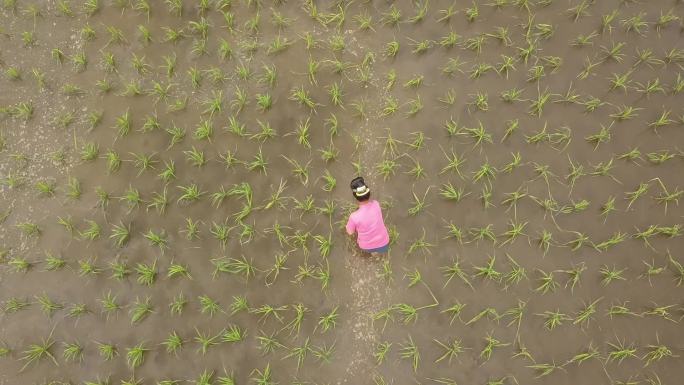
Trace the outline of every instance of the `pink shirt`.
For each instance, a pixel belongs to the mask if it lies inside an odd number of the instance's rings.
[[[359,247],[367,250],[382,247],[389,243],[389,235],[384,223],[380,205],[377,200],[372,200],[367,203],[360,205],[358,209],[351,214],[346,225],[346,232],[351,235],[356,231],[358,233],[357,240]]]

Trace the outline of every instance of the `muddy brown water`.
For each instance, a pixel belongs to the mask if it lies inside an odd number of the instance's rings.
[[[0,107],[31,100],[34,116],[25,122],[1,114],[0,127],[4,144],[0,165],[1,177],[22,176],[23,187],[2,186],[2,245],[0,346],[10,349],[0,360],[0,384],[82,383],[109,380],[112,385],[134,379],[149,385],[165,379],[192,384],[206,371],[217,378],[231,372],[237,384],[255,383],[256,370],[272,369],[274,383],[359,384],[468,383],[565,384],[680,383],[684,342],[681,331],[682,293],[668,255],[684,264],[682,237],[656,235],[647,244],[631,235],[650,226],[680,226],[683,212],[674,200],[664,211],[658,177],[671,193],[680,188],[682,171],[682,96],[671,90],[683,68],[681,54],[669,63],[636,63],[635,52],[650,49],[658,61],[681,46],[683,8],[679,1],[638,2],[592,1],[585,15],[574,21],[566,11],[581,2],[556,0],[547,5],[532,5],[533,23],[553,25],[554,33],[526,63],[518,60],[507,78],[491,70],[475,80],[468,75],[474,64],[499,64],[502,55],[516,56],[525,43],[523,28],[531,13],[514,5],[498,9],[480,0],[478,20],[466,22],[466,2],[454,5],[458,12],[447,22],[436,21],[451,2],[431,1],[424,21],[391,27],[380,22],[393,4],[406,20],[416,13],[412,3],[379,1],[349,2],[343,27],[325,26],[309,17],[299,1],[264,3],[260,8],[238,1],[224,10],[234,13],[236,30],[229,33],[221,14],[213,7],[203,15],[210,24],[206,56],[192,54],[194,35],[188,24],[201,18],[187,1],[181,18],[170,14],[163,2],[153,2],[149,19],[128,6],[121,11],[108,1],[90,18],[72,1],[75,17],[60,16],[56,2],[17,1],[17,8],[1,10],[0,62],[4,74],[11,66],[21,69],[21,80],[0,79]],[[385,204],[386,221],[399,235],[387,256],[372,259],[362,254],[342,230],[352,203],[346,185],[356,172],[351,162],[359,162],[376,198]],[[210,194],[245,181],[251,185],[255,209],[243,221],[257,230],[252,240],[241,243],[237,225],[224,247],[210,233],[213,223],[236,226],[233,215],[243,207],[238,197],[227,197],[218,208],[212,205]],[[438,41],[452,30],[464,40],[493,32],[498,25],[510,29],[510,46],[488,37],[480,54],[459,46],[447,49],[434,43],[424,54],[412,54],[412,41]],[[552,196],[560,206],[587,199],[586,211],[551,215],[530,197],[519,200],[515,212],[501,202],[518,189],[541,200]],[[109,277],[111,261],[126,261],[132,270],[139,263],[157,263],[158,278],[150,287],[139,284],[135,272],[121,282]],[[525,269],[528,277],[514,286],[473,276],[494,255],[497,272],[510,272],[509,256]],[[234,324],[247,331],[244,341],[210,346],[205,354],[198,350],[197,332],[213,336]],[[145,91],[155,82],[174,84],[168,103],[149,95],[120,96],[130,81],[139,81]],[[448,136],[443,124],[450,119],[469,129],[483,124],[493,141],[476,147],[467,135]],[[587,245],[573,251],[566,246],[574,237],[580,231],[598,244],[618,232],[627,234],[625,241],[601,253]],[[226,131],[231,115],[244,124],[249,136],[259,131],[258,121],[269,122],[277,136],[262,143]],[[471,180],[485,161],[500,169],[519,151],[522,165],[509,174],[499,172],[490,184]],[[432,292],[438,304],[418,310],[417,320],[405,323],[396,311],[386,326],[373,315],[402,302],[418,308],[433,304]],[[243,258],[256,268],[253,276],[214,272],[213,258]],[[250,310],[265,305],[282,307],[282,322],[243,310],[231,315],[233,296],[245,296]],[[26,366],[25,350],[51,335],[57,367],[47,358]],[[591,173],[595,165],[614,159],[610,176],[585,175],[568,187],[569,159]],[[622,61],[605,60],[585,79],[577,78],[587,59],[598,63],[607,47],[624,41]],[[529,69],[545,56],[559,56],[563,64],[536,82],[528,81]],[[200,88],[193,88],[186,73],[191,67],[223,69],[227,80],[214,84],[204,71]],[[571,129],[571,141],[560,146],[526,141],[545,127],[549,134]],[[571,87],[584,100],[594,96],[606,103],[591,113],[579,104],[557,102]],[[269,230],[277,222],[288,236],[310,232],[305,248],[281,244]],[[109,238],[113,224],[131,224],[132,235],[125,247],[115,247]],[[333,216],[297,210],[294,203],[311,195],[315,208],[336,202]],[[287,181],[285,208],[259,209],[282,181]],[[319,105],[313,112],[289,99],[293,88],[303,86]],[[141,342],[148,348],[143,365],[133,369],[126,362],[127,349]],[[131,324],[130,311],[136,300],[151,300],[152,313],[139,323]],[[447,284],[442,268],[458,260],[474,288],[455,277]],[[108,318],[101,314],[100,299],[110,291],[124,308]],[[195,183],[205,193],[198,202],[179,203],[180,187]],[[448,182],[468,193],[458,204],[441,198],[439,189]],[[163,215],[146,207],[153,195],[167,189],[170,203]],[[502,246],[510,221],[528,222],[523,237]],[[167,233],[169,247],[161,252],[141,235],[149,230]],[[41,310],[36,298],[44,293],[66,307],[49,316]],[[176,355],[166,353],[162,341],[175,330],[186,342]],[[610,90],[610,77],[632,70],[630,91]],[[274,88],[256,82],[264,64],[276,66],[278,75]],[[441,172],[451,151],[465,158],[460,175]],[[69,362],[63,356],[64,342],[83,345],[83,362]],[[539,116],[529,114],[531,101],[546,90],[554,95]],[[144,202],[132,210],[119,199],[130,185],[139,191]],[[138,173],[131,154],[154,154],[155,168]],[[223,91],[222,111],[212,116],[203,112],[213,91]],[[101,157],[91,163],[79,160],[83,143],[98,143]],[[33,185],[42,178],[57,182],[54,197],[39,197]],[[100,238],[89,242],[78,236],[91,219],[103,227]],[[268,172],[249,171],[245,166],[260,149],[268,161]],[[199,296],[215,299],[224,311],[213,316],[200,312]],[[623,22],[642,13],[647,25],[644,36],[627,30]],[[128,136],[116,138],[116,120],[128,110],[133,126]],[[108,174],[104,154],[112,148],[124,159],[120,170]],[[68,265],[59,271],[45,271],[44,254],[62,255]],[[673,354],[646,365],[649,345],[665,345]],[[519,331],[505,313],[520,301],[527,303]],[[491,225],[498,242],[472,240],[470,230]],[[195,139],[192,134],[203,119],[214,123],[211,141]],[[553,272],[559,287],[551,293],[539,293],[541,273]],[[287,254],[287,261],[274,283],[265,285],[276,255]],[[459,339],[464,351],[449,362],[439,344]],[[282,155],[309,166],[308,184],[303,184]],[[572,324],[583,307],[597,299],[596,312],[588,324]],[[602,356],[577,365],[566,361],[593,345]],[[308,308],[298,333],[283,328],[295,317],[294,304]],[[338,325],[323,334],[317,320],[337,307]],[[544,312],[560,312],[570,318],[552,330],[544,327]],[[334,82],[343,88],[344,109],[330,104],[327,90]],[[65,196],[69,176],[79,179],[84,194],[76,201]],[[193,279],[166,277],[171,262],[187,265]],[[267,54],[267,45],[278,35],[294,43],[281,53]],[[257,337],[274,333],[282,346],[264,354]],[[359,82],[361,63],[368,52],[375,53],[367,85]],[[98,356],[97,343],[114,343],[119,354],[109,362]],[[185,127],[187,137],[171,148],[164,128]],[[176,179],[165,186],[157,175],[170,160],[176,164]],[[421,353],[417,370],[403,354],[410,337]],[[610,127],[610,140],[595,147],[585,139],[603,127]],[[193,147],[204,152],[208,163],[201,167],[191,166],[185,156]],[[99,64],[101,52],[113,53],[118,70],[108,75]],[[645,96],[636,89],[657,77],[666,91]],[[238,87],[249,96],[248,104],[238,113],[229,106]],[[609,117],[624,105],[639,108],[636,116],[623,122]],[[310,147],[298,143],[294,130],[309,118]],[[182,231],[188,217],[199,223],[200,239],[188,240]],[[463,70],[448,78],[441,71],[451,57],[464,61]],[[170,314],[169,303],[181,292],[189,302],[181,315]],[[331,254],[323,258],[312,236],[333,237]],[[270,22],[273,9],[294,20],[290,26],[279,30]],[[636,351],[621,362],[608,356],[620,342]],[[254,95],[266,92],[273,97],[272,109],[258,112]],[[388,94],[399,100],[400,110],[391,116],[380,115]],[[164,27],[185,30],[187,35],[177,43],[164,42]],[[586,267],[574,291],[566,286],[568,269]],[[42,229],[39,237],[25,237],[15,225],[34,222]],[[93,276],[79,276],[79,262],[90,260],[103,271]],[[488,111],[477,111],[470,103],[475,92],[488,94]],[[642,183],[650,189],[627,210],[627,194]],[[358,31],[354,15],[371,15],[375,31]],[[387,158],[399,163],[394,175],[384,178],[377,165]],[[608,317],[608,309],[623,303],[639,316]],[[514,87],[522,90],[521,101],[503,103],[498,94]],[[157,114],[161,128],[145,133],[138,131],[148,115]],[[77,319],[66,316],[69,305],[84,303],[91,312]],[[221,38],[232,44],[233,57],[221,61],[216,53]],[[176,72],[169,80],[161,67],[165,56],[176,55]],[[84,51],[88,68],[78,73],[70,63],[71,55]],[[646,160],[646,153],[668,151],[675,156],[659,165]],[[345,51],[333,53],[326,41],[338,33],[345,38]],[[502,343],[486,361],[482,354],[488,334]],[[383,56],[384,43],[397,39],[401,49],[394,59]],[[8,261],[21,257],[34,264],[27,272],[15,272]],[[457,224],[464,232],[463,243],[448,237],[446,222]],[[15,313],[6,311],[10,299],[26,299],[32,305]],[[319,151],[333,142],[339,158],[326,164]],[[306,76],[309,58],[322,62],[314,84]],[[622,270],[622,278],[602,285],[603,268]],[[240,43],[255,38],[262,44],[252,56],[240,50]],[[618,11],[611,31],[600,32],[601,16]],[[337,59],[354,65],[343,74],[332,73],[329,61]],[[541,232],[551,231],[554,241],[546,254],[538,245]],[[399,141],[397,159],[385,152],[387,133]],[[590,46],[573,47],[571,39],[597,31]],[[65,84],[77,84],[86,94],[69,98],[60,91]],[[77,119],[65,129],[55,123],[55,117],[72,111]],[[670,11],[680,19],[657,31],[656,20]],[[127,42],[109,43],[107,27],[120,28]],[[669,110],[672,122],[656,131],[648,125]],[[311,347],[300,366],[290,352],[308,342]],[[56,220],[71,216],[78,231],[71,237]],[[333,114],[339,119],[340,135],[330,136],[325,122]],[[34,67],[45,73],[46,90],[39,90],[30,72]],[[425,107],[414,116],[407,116],[409,101],[419,96]],[[150,66],[142,76],[130,65],[134,53]],[[254,71],[250,80],[237,79],[234,69],[242,63]],[[219,156],[233,150],[240,162],[228,170]],[[97,186],[113,196],[105,209],[97,206]],[[318,46],[307,51],[300,36],[309,31],[318,39]],[[501,317],[468,322],[486,308],[493,308]],[[115,89],[103,95],[94,85],[100,79],[111,79]],[[427,207],[415,216],[407,211],[427,192]],[[259,13],[261,22],[257,33],[245,31],[245,22]],[[321,189],[326,170],[337,179],[332,193]],[[383,363],[373,356],[379,343],[392,344]],[[102,122],[90,131],[85,116],[101,110]],[[337,11],[336,2],[315,2],[321,15]],[[466,306],[453,323],[445,310],[458,302]],[[145,45],[139,38],[138,24],[151,30],[153,42]],[[637,147],[643,158],[635,162],[616,158]],[[418,160],[427,174],[419,180],[407,174]],[[503,142],[507,121],[518,119],[519,129]],[[166,104],[187,97],[185,110],[170,112]],[[330,362],[315,358],[315,352],[334,345]],[[617,210],[601,217],[601,206],[613,196]],[[89,42],[78,33],[87,22],[97,33]],[[52,48],[61,48],[67,57],[61,66],[51,58]],[[425,133],[424,148],[409,148],[416,132]],[[402,85],[418,74],[424,76],[422,86],[412,89]],[[429,247],[409,253],[411,244],[424,235]],[[485,208],[480,197],[486,185],[491,188],[491,207]],[[418,270],[423,282],[409,288],[408,274]],[[542,377],[535,364],[557,365],[556,370]],[[453,89],[456,103],[447,106],[437,100]],[[36,44],[25,48],[21,36],[33,30]],[[315,276],[328,269],[331,279],[326,289]],[[665,268],[647,280],[646,263]],[[386,90],[386,73],[396,71],[396,85]],[[647,313],[665,305],[670,319]],[[54,162],[50,154],[63,148],[66,161]],[[365,103],[366,116],[357,116],[352,103]],[[523,345],[535,361],[514,356]],[[381,275],[386,261],[393,272],[389,283]],[[548,184],[534,169],[548,165]],[[41,11],[35,19],[28,14],[33,4]],[[303,268],[315,275],[298,280]]]

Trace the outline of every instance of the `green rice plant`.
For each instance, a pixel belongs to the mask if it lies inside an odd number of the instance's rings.
[[[621,108],[620,106],[614,114],[608,115],[612,118],[618,121],[630,120],[638,116],[637,112],[643,108],[636,108],[632,106],[627,106],[623,105]]]
[[[244,277],[247,281],[250,276],[254,276],[256,271],[254,266],[251,260],[248,261],[243,255],[241,259],[223,257],[223,258],[212,259],[211,262],[215,267],[213,274],[215,277],[219,272],[245,276]]]
[[[14,118],[24,121],[29,121],[32,117],[34,112],[34,108],[32,102],[21,102],[7,108],[6,111],[7,115]]]
[[[177,355],[178,351],[182,348],[184,344],[184,340],[178,335],[176,331],[172,331],[167,337],[161,344],[161,345],[165,346],[165,349],[168,354],[172,354]],[[199,336],[199,331],[197,335]],[[198,337],[196,337],[196,341],[197,339]]]
[[[551,95],[547,89],[543,92],[539,92],[537,98],[532,100],[530,104],[530,114],[535,115],[539,118],[543,112],[544,108],[546,104],[550,99]]]
[[[293,167],[292,171],[293,175],[299,178],[300,182],[304,185],[308,185],[309,165],[310,167],[311,160],[304,165],[301,164],[295,160],[288,158],[284,155],[280,155]]]
[[[31,222],[23,222],[15,225],[22,233],[25,237],[36,237],[40,235],[41,235],[42,231],[40,227],[36,224]]]
[[[641,278],[646,277],[648,280],[648,285],[653,286],[651,282],[651,277],[653,277],[663,273],[667,268],[667,266],[656,266],[654,260],[650,263],[646,262],[647,261],[642,261],[646,266],[646,271],[642,274],[641,274],[636,278]]]
[[[89,224],[89,227],[85,230],[81,232],[79,230],[79,234],[82,239],[92,241],[99,238],[101,234],[101,228],[100,226],[97,222],[90,220],[85,221]]]
[[[493,352],[495,348],[508,346],[511,343],[503,343],[497,339],[493,337],[493,333],[488,333],[485,339],[487,343],[481,352],[480,351],[479,357],[485,361],[489,361]]]
[[[145,342],[142,342],[132,347],[127,349],[127,354],[126,354],[128,366],[132,369],[135,369],[143,364],[145,355],[150,349],[145,347]]]
[[[602,359],[601,355],[599,351],[593,344],[591,341],[589,345],[583,352],[577,354],[567,361],[564,365],[570,364],[571,363],[575,363],[579,365],[584,362],[593,359]]]
[[[457,257],[450,266],[443,266],[440,268],[444,277],[446,278],[446,281],[442,288],[445,288],[453,278],[457,278],[462,281],[472,289],[474,290],[474,288],[470,282],[467,275],[460,265],[460,262]]]
[[[91,313],[86,304],[82,303],[78,304],[72,304],[67,311],[67,316],[71,318],[79,318],[87,314]]]
[[[457,318],[462,321],[460,318],[460,315],[462,311],[466,306],[466,305],[459,302],[456,302],[455,304],[444,310],[440,312],[443,313],[447,313],[451,315],[450,320],[450,324],[448,325],[452,325],[454,320]]]
[[[137,264],[134,270],[138,275],[137,282],[142,285],[151,286],[155,282],[157,275],[156,265],[157,261],[156,260],[150,265],[142,263]]]
[[[618,280],[627,280],[621,275],[626,269],[619,270],[614,267],[611,269],[605,264],[599,271],[603,278],[601,281],[602,286],[606,286],[612,282]]]
[[[105,361],[112,361],[117,355],[118,357],[118,351],[115,345],[98,342],[95,343],[98,345],[98,351],[101,358]]]
[[[624,29],[628,32],[633,31],[642,36],[646,36],[643,30],[648,28],[648,23],[645,21],[643,19],[646,14],[645,12],[639,12],[639,13],[629,18],[621,20],[621,24],[626,28]]]
[[[555,281],[554,276],[554,271],[546,272],[540,269],[536,269],[541,276],[538,280],[540,285],[535,288],[535,292],[541,292],[542,294],[546,294],[550,292],[554,292],[559,286],[559,283]]]
[[[196,167],[200,168],[206,164],[207,160],[205,156],[203,151],[198,150],[194,145],[191,150],[183,151],[186,156],[186,160],[192,165]]]
[[[650,184],[648,183],[640,183],[637,189],[633,191],[625,192],[625,199],[629,200],[629,202],[626,211],[628,211],[633,203],[642,196],[647,193],[649,188],[650,188]]]
[[[21,72],[18,68],[14,67],[9,67],[9,68],[5,70],[5,76],[10,80],[14,81],[21,80]]]
[[[259,342],[258,348],[263,351],[263,355],[274,352],[276,348],[285,348],[285,346],[278,341],[275,337],[276,333],[275,332],[270,335],[267,335],[262,331],[259,332],[262,334],[256,337]]]
[[[615,72],[609,80],[611,85],[609,89],[610,91],[620,88],[626,93],[631,86],[632,81],[629,78],[634,70],[630,70],[622,74],[616,74]]]
[[[267,364],[263,371],[255,368],[251,373],[250,380],[254,382],[255,384],[260,385],[276,385],[276,383],[272,380],[272,376],[270,367],[270,363]]]
[[[126,263],[118,260],[117,261],[113,261],[109,263],[110,268],[112,271],[112,275],[109,277],[120,281],[124,279],[129,275],[130,275],[131,271]]]
[[[138,323],[145,319],[150,314],[154,313],[153,308],[150,302],[152,298],[148,297],[143,301],[138,298],[137,297],[129,312],[131,316],[131,323],[134,324]]]
[[[49,298],[44,292],[42,295],[35,297],[41,309],[47,316],[51,317],[55,311],[63,309],[64,305],[62,303],[56,302]]]
[[[198,297],[200,304],[200,312],[203,314],[208,314],[212,317],[219,312],[224,313],[220,306],[218,302],[207,296],[203,295]]]
[[[21,257],[13,257],[7,261],[8,266],[11,267],[14,272],[21,272],[26,273],[33,265],[34,264]]]
[[[83,347],[79,343],[75,342],[76,343],[64,343],[63,357],[66,362],[72,361],[70,362],[82,362],[84,357],[83,356]]]
[[[472,7],[466,8],[464,12],[465,17],[468,22],[474,22],[479,16],[479,9],[477,4],[474,0],[472,3]]]
[[[519,340],[519,332],[520,328],[527,304],[528,303],[519,299],[517,305],[507,310],[499,317],[510,317],[510,320],[507,325],[509,327],[514,324],[517,324],[516,331],[516,340]]]
[[[110,315],[115,313],[121,309],[121,305],[118,304],[116,300],[116,296],[111,294],[111,291],[110,291],[99,300],[102,308],[102,311],[105,315],[106,319],[109,319]]]
[[[45,263],[46,267],[45,266],[46,271],[55,271],[60,269],[66,266],[66,262],[65,259],[60,256],[55,256],[49,253],[46,253]]]
[[[183,293],[181,291],[178,295],[174,296],[174,297],[169,305],[169,307],[171,315],[182,315],[182,313],[184,309],[188,302]]]
[[[87,259],[83,259],[78,261],[79,265],[79,276],[86,276],[91,275],[89,276],[97,275],[103,271],[99,267],[95,265],[94,260],[95,258],[91,258]]]
[[[496,260],[496,256],[489,256],[487,264],[484,266],[473,266],[475,273],[472,277],[479,278],[486,280],[491,280],[497,283],[501,281],[503,274],[495,269],[494,266]]]
[[[201,191],[197,184],[193,183],[187,186],[176,186],[183,192],[176,202],[181,203],[188,203],[195,202],[201,199],[202,196],[206,194],[206,191]]]
[[[505,278],[506,285],[505,288],[507,288],[513,284],[518,285],[524,278],[526,281],[527,277],[526,269],[523,267],[509,255],[507,255],[508,260],[511,265],[511,269],[502,277]]]
[[[220,333],[214,336],[211,336],[208,334],[201,333],[197,328],[195,328],[196,334],[197,334],[194,339],[200,346],[197,350],[198,352],[202,352],[203,355],[205,355],[210,347],[213,346],[218,345],[219,342],[218,339],[222,335]]]
[[[407,340],[400,344],[400,357],[403,359],[407,359],[411,361],[414,373],[416,373],[420,362],[420,352],[417,346],[412,339],[413,338],[409,335]]]
[[[47,85],[46,87],[45,73],[36,68],[32,68],[32,74],[35,80],[38,87],[41,91],[46,89]]]
[[[34,363],[37,363],[45,359],[51,359],[55,366],[58,366],[56,359],[50,351],[53,346],[55,342],[52,338],[52,331],[47,338],[43,338],[39,343],[30,344],[27,349],[22,352],[23,356],[19,359],[27,361],[26,362],[19,371],[22,372],[30,365]]]
[[[564,321],[573,320],[565,314],[561,313],[557,310],[554,312],[550,311],[546,311],[541,314],[536,314],[545,319],[544,325],[547,330],[552,330],[561,325]]]
[[[573,325],[579,324],[582,328],[589,325],[587,324],[591,321],[592,317],[596,312],[596,304],[602,300],[602,297],[597,299],[591,303],[585,306],[583,309],[578,312],[573,321]],[[584,267],[584,265],[581,266]]]
[[[617,231],[610,238],[604,241],[594,245],[594,249],[601,251],[605,251],[614,246],[623,242],[626,238],[628,234]]]
[[[636,354],[637,350],[633,343],[626,345],[624,340],[620,342],[620,339],[616,337],[616,343],[608,342],[607,341],[607,345],[611,348],[608,354],[605,358],[606,362],[611,362],[616,361],[620,364],[624,359],[629,357],[638,358]]]
[[[408,210],[408,214],[413,217],[422,211],[427,207],[431,205],[427,201],[427,195],[429,191],[432,186],[428,186],[422,198],[422,199],[417,196],[415,192],[413,192],[413,204]]]
[[[309,337],[307,337],[304,342],[301,346],[296,346],[290,349],[290,353],[284,356],[283,359],[290,358],[297,358],[297,371],[299,370],[309,352],[313,352],[312,348],[309,341]]]
[[[660,78],[656,78],[643,83],[637,82],[637,92],[643,93],[648,98],[652,94],[658,92],[665,93],[665,89],[660,83]]]
[[[302,323],[304,319],[305,313],[310,310],[303,305],[304,304],[298,303],[291,306],[296,313],[294,318],[282,328],[279,332],[285,330],[289,330],[290,336],[293,332],[299,333]]]
[[[474,140],[473,147],[474,148],[478,146],[482,147],[485,143],[493,143],[491,133],[487,132],[487,131],[482,122],[478,120],[478,126],[473,128],[465,127],[462,128],[463,134],[468,136]],[[497,171],[492,169],[488,169],[488,171]]]
[[[673,322],[679,322],[673,319],[671,314],[669,310],[673,308],[677,305],[671,305],[659,306],[653,301],[653,305],[646,311],[641,314],[641,316],[647,315],[651,315],[660,317],[666,320]]]
[[[471,96],[471,100],[472,101],[468,102],[468,107],[474,106],[477,110],[482,111],[488,111],[489,107],[488,100],[488,95],[485,93],[479,93],[479,92]]]
[[[167,277],[169,278],[180,277],[184,277],[188,279],[192,279],[192,275],[191,277],[188,266],[175,263],[172,261],[170,265],[167,270]]]
[[[483,179],[489,184],[491,185],[491,180],[496,179],[496,175],[497,171],[495,167],[491,166],[486,160],[485,163],[481,165],[479,169],[473,172],[472,181],[474,182],[478,182]]]
[[[658,335],[657,336],[657,345],[649,344],[646,348],[649,350],[642,356],[641,361],[646,360],[644,367],[648,366],[653,362],[658,362],[664,358],[671,357],[672,359],[680,356],[673,354],[672,349],[665,345],[660,343]]]
[[[669,118],[670,114],[670,110],[663,110],[663,111],[656,120],[653,121],[648,123],[648,127],[652,127],[654,132],[657,133],[659,128],[664,127],[673,123],[675,122],[673,120]]]
[[[488,240],[495,244],[496,242],[496,236],[491,228],[492,228],[493,224],[488,224],[487,226],[481,227],[473,227],[468,230],[469,235],[471,236],[471,240],[469,242],[475,241],[477,243],[482,240]]]
[[[527,366],[527,367],[535,370],[539,374],[534,378],[540,378],[549,375],[559,369],[565,371],[562,365],[559,366],[554,362],[551,363],[537,364]]]
[[[40,180],[35,184],[35,188],[39,195],[45,197],[51,197],[55,195],[56,189],[56,184],[54,181],[44,180]],[[17,226],[23,230],[29,228],[24,226]],[[33,235],[39,233],[33,232],[29,232]]]
[[[520,223],[513,220],[509,220],[509,229],[501,235],[507,238],[500,246],[502,246],[508,243],[513,243],[517,238],[521,236],[525,236],[529,238],[528,235],[523,232],[528,223],[529,222],[524,222]]]
[[[3,311],[7,314],[12,314],[16,313],[21,310],[28,308],[31,304],[28,300],[23,300],[18,298],[12,297],[5,301],[3,308]]]

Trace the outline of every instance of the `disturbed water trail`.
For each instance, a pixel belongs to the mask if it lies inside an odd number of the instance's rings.
[[[345,367],[344,379],[338,380],[338,384],[349,383],[359,383],[360,378],[366,381],[371,378],[375,367],[373,352],[376,346],[380,341],[380,336],[373,325],[373,315],[389,305],[390,289],[378,274],[384,259],[389,258],[388,254],[372,256],[361,252],[353,239],[348,238],[345,256],[345,268],[347,272],[351,294],[348,305],[350,318],[346,324],[343,334],[350,336],[351,347],[341,359]],[[377,164],[381,159],[381,146],[376,132],[377,128],[372,119],[365,119],[364,124],[359,126],[356,133],[360,138],[358,159],[364,167],[364,178],[377,198],[382,190],[381,182],[377,179],[371,165]]]

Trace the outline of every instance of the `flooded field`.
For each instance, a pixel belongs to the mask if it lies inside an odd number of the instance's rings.
[[[581,0],[391,1],[239,0],[0,0],[0,384],[224,384],[483,384],[609,384],[676,385],[684,373],[683,296],[684,266],[682,164],[684,153],[684,3],[679,1]],[[347,184],[361,174],[382,206],[392,241],[389,254],[372,257],[360,251],[343,227],[356,205]]]

